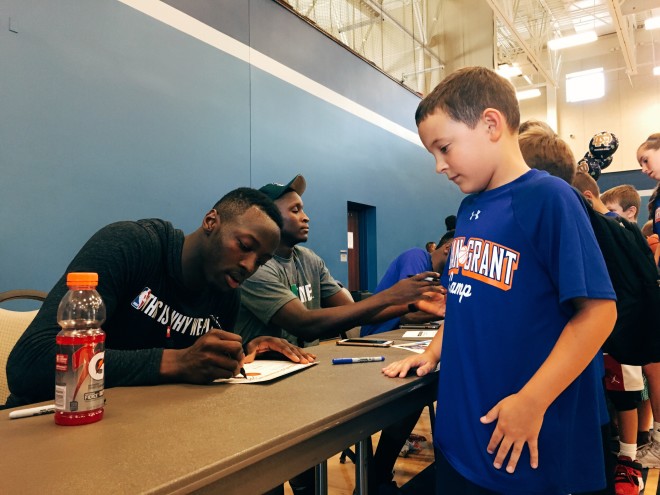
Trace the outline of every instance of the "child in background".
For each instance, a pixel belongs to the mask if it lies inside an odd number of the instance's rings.
[[[617,463],[615,469],[615,489],[617,495],[638,495],[639,491],[643,486],[641,469],[642,465],[635,461],[637,454],[640,421],[638,415],[638,408],[642,403],[645,385],[641,366],[622,364],[609,354],[604,353],[605,375],[605,386],[608,397],[615,411],[619,435],[619,448],[617,454]],[[593,205],[594,210],[606,216],[619,216],[611,207],[615,204],[623,211],[618,201],[615,203],[611,194],[608,208],[602,199],[605,195],[600,195],[597,183],[588,173],[578,172],[573,182],[574,187],[580,191]]]
[[[572,184],[577,169],[575,158],[568,144],[564,141],[545,123],[533,120],[524,122],[520,127],[519,144],[523,157],[528,166],[534,169],[543,170],[554,176],[564,180],[567,184]]]
[[[469,196],[463,200],[457,216],[456,235],[442,281],[448,291],[444,336],[433,340],[425,352],[384,367],[386,376],[404,376],[415,366],[418,376],[430,372],[443,354],[435,429],[437,493],[485,494],[566,494],[599,489],[606,485],[603,464],[591,460],[603,458],[600,426],[603,391],[595,356],[612,329],[616,316],[614,291],[588,219],[575,190],[562,181],[525,165],[518,143],[519,109],[513,85],[489,69],[477,67],[461,69],[446,78],[421,102],[415,115],[421,140],[436,162],[436,172],[443,173]]]
[[[592,203],[594,210],[607,216],[617,216],[609,211],[599,199],[600,193],[598,186],[593,178],[587,174],[580,172],[576,173],[576,162],[573,154],[568,144],[557,135],[547,124],[532,119],[521,124],[519,130],[519,143],[523,157],[530,167],[545,171],[571,184],[587,198]],[[603,490],[589,492],[589,495],[612,495],[617,490],[617,494],[636,495],[641,485],[641,465],[632,463],[635,454],[634,449],[629,463],[619,464],[618,457],[610,452],[611,432],[610,415],[605,404],[602,404],[600,414],[603,455],[607,484]],[[604,380],[605,371],[604,363],[600,363],[600,369],[598,375]]]
[[[572,184],[584,197],[590,201],[595,211],[606,216],[616,217],[617,213],[609,209],[602,200],[599,187],[594,179],[587,172],[578,172],[573,180]]]
[[[605,206],[609,211],[618,215],[636,225],[641,205],[641,199],[639,194],[635,188],[631,185],[624,184],[612,188],[602,193],[600,198]],[[645,446],[650,443],[650,430],[652,423],[652,415],[648,387],[645,381],[645,386],[642,392],[641,401],[637,406],[638,418],[638,431],[636,443],[638,449]],[[620,437],[620,442],[624,441]]]
[[[654,417],[653,428],[651,435],[651,443],[640,450],[637,457],[643,467],[660,468],[660,462],[660,407],[660,363],[652,363],[643,367],[649,382],[651,405]],[[660,188],[660,133],[651,134],[639,147],[637,151],[637,160],[646,175],[659,182],[650,198],[648,207],[649,211],[649,218],[653,223],[653,233],[660,234],[660,200],[657,193]],[[660,256],[660,243],[654,249],[654,257],[657,266]]]
[[[650,219],[648,220],[652,222],[652,235],[660,237],[660,225],[659,227],[660,219],[660,199],[658,196],[660,189],[660,182],[654,190],[649,200],[648,206]],[[660,244],[655,244],[654,257],[656,263],[660,268]]]
[[[601,199],[604,204],[610,211],[615,213],[633,223],[637,223],[637,219],[641,203],[641,199],[636,189],[630,185],[624,184],[612,188],[601,194]]]
[[[653,220],[653,233],[660,235],[660,198],[658,194],[660,187],[660,133],[654,133],[648,137],[646,141],[640,145],[637,151],[637,159],[642,169],[642,172],[654,180],[658,181],[658,184],[654,190],[649,201],[648,207],[649,211],[649,220]],[[660,257],[660,247],[659,245],[654,254],[657,265]]]

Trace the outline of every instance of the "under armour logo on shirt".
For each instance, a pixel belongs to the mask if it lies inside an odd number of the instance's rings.
[[[471,212],[470,219],[471,220],[475,220],[479,218],[480,210],[475,211]]]

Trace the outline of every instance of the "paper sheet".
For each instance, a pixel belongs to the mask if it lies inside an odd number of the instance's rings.
[[[251,363],[245,364],[244,368],[247,375],[247,379],[239,375],[230,379],[218,379],[214,382],[224,383],[247,384],[259,383],[269,381],[285,375],[293,373],[319,363],[313,362],[306,364],[295,363],[290,361],[276,360],[256,360]]]
[[[412,330],[404,332],[402,338],[433,338],[436,334],[438,330]]]
[[[392,346],[392,347],[399,348],[411,351],[420,354],[424,352],[432,340],[426,340],[422,341],[413,342],[402,344]]]

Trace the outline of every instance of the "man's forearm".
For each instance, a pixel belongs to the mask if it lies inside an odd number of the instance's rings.
[[[125,350],[118,350],[106,349],[105,354],[105,384],[106,388],[121,386],[155,385],[166,381],[159,373],[163,353],[163,349],[153,348],[155,349]]]
[[[408,311],[407,305],[389,306],[389,300],[380,293],[358,302],[340,306],[309,310],[302,305],[299,300],[292,300],[280,309],[271,319],[271,323],[285,329],[288,333],[309,341],[321,338],[329,338],[337,335],[341,332],[366,323],[381,321],[400,316]]]

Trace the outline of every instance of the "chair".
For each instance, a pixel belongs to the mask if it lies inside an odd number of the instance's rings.
[[[343,339],[352,338],[356,338],[360,336],[360,326],[357,326],[345,331],[340,332],[340,338]],[[362,300],[361,293],[361,291],[350,291],[342,286],[342,291],[347,295],[355,302]],[[372,293],[367,293],[370,295]]]
[[[0,405],[5,403],[9,395],[6,372],[6,365],[9,354],[19,338],[37,314],[38,310],[26,311],[17,311],[4,309],[0,308]],[[43,302],[48,294],[45,291],[27,290],[13,290],[0,293],[0,303],[4,301],[26,299],[34,300]]]

